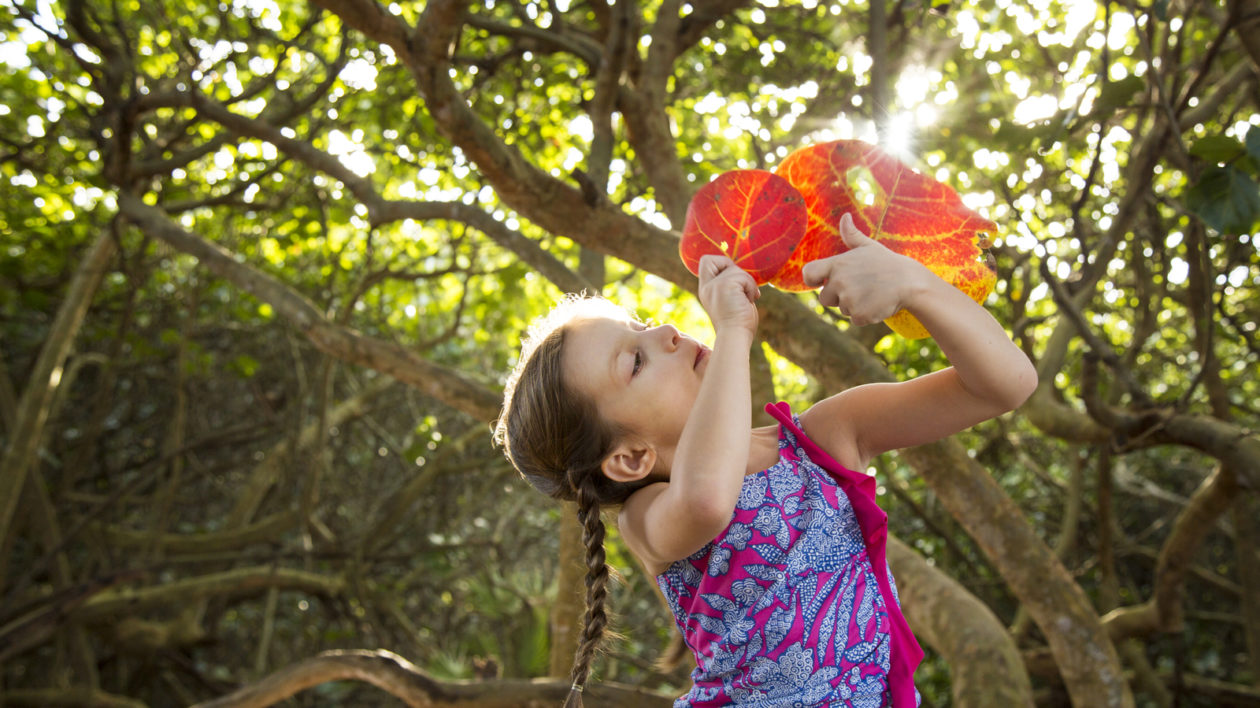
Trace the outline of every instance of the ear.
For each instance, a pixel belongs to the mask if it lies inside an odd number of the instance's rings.
[[[653,470],[657,458],[657,454],[654,448],[643,443],[626,441],[617,444],[612,451],[600,464],[605,476],[616,482],[633,482],[643,479]]]

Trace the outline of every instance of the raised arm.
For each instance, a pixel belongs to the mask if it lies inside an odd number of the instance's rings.
[[[668,563],[686,557],[713,539],[728,524],[738,498],[748,462],[751,433],[749,353],[757,323],[757,312],[753,303],[759,295],[754,280],[725,257],[707,256],[700,263],[700,299],[714,326],[716,337],[712,352],[699,365],[702,378],[684,425],[673,448],[670,440],[657,447],[659,466],[668,470],[668,483],[655,484],[638,491],[628,499],[621,512],[619,526],[628,545],[647,567],[658,573]]]
[[[810,435],[841,462],[862,469],[872,456],[887,451],[931,442],[1018,407],[1036,387],[1036,369],[986,309],[916,261],[893,252],[858,231],[847,214],[841,219],[840,232],[850,250],[843,254],[805,265],[805,283],[821,288],[819,299],[824,306],[836,306],[858,326],[879,321],[904,308],[925,326],[950,361],[952,367],[904,382],[872,384],[852,388],[817,404],[801,417]]]

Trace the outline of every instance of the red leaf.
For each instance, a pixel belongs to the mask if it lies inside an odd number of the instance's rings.
[[[699,190],[689,205],[679,249],[683,262],[692,273],[697,274],[701,256],[709,254],[727,254],[761,286],[782,269],[805,230],[806,210],[800,193],[781,177],[763,170],[736,170],[723,173]]]

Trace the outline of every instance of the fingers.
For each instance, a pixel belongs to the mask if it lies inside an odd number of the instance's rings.
[[[701,281],[711,280],[726,270],[735,266],[734,261],[725,255],[704,255],[700,259],[698,271],[698,275]]]
[[[760,297],[761,293],[753,278],[745,272],[744,274],[746,277],[741,280],[741,286],[746,296],[749,298],[750,302],[754,302]]]
[[[844,254],[820,259],[806,264],[802,267],[802,278],[805,285],[811,288],[817,288],[826,286],[831,276],[834,263],[843,258]],[[838,231],[844,245],[850,250],[878,243],[864,234],[856,227],[851,213],[846,212],[839,220]]]
[[[821,260],[812,261],[804,265],[801,272],[803,281],[805,285],[811,288],[817,288],[825,286],[828,282],[830,269],[826,259],[819,259]]]
[[[750,300],[755,300],[760,296],[760,292],[753,277],[742,269],[731,259],[724,255],[706,255],[701,257],[699,264],[699,278],[702,284],[721,276],[735,279]]]
[[[834,307],[839,308],[842,314],[849,316],[841,301],[840,294],[836,289],[824,287],[818,294],[818,299],[820,304],[825,307]]]
[[[875,242],[859,230],[854,223],[851,213],[846,212],[841,218],[839,222],[839,234],[844,244],[851,249]]]

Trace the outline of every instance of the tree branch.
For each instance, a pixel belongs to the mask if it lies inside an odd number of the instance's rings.
[[[890,535],[887,547],[889,564],[898,580],[898,592],[909,622],[917,635],[939,653],[950,667],[951,693],[955,705],[1004,707],[1033,706],[1032,688],[1019,651],[1012,637],[991,610],[959,583],[928,563],[912,549]]]
[[[1108,613],[1102,620],[1113,640],[1145,636],[1158,632],[1178,632],[1183,629],[1184,617],[1182,604],[1185,578],[1193,557],[1214,525],[1217,518],[1229,508],[1238,491],[1234,475],[1220,467],[1205,480],[1179,515],[1169,536],[1161,550],[1156,569],[1153,596],[1141,605],[1119,608]]]
[[[305,335],[317,349],[344,361],[365,366],[389,375],[479,420],[489,421],[497,417],[500,405],[499,397],[484,386],[469,380],[461,373],[429,361],[402,346],[369,337],[353,330],[330,323],[313,303],[278,280],[239,261],[236,255],[223,248],[179,227],[158,209],[144,204],[140,199],[126,192],[119,192],[118,199],[120,213],[148,233],[181,251],[197,257],[204,267],[270,305],[296,329]]]
[[[0,550],[0,579],[4,576],[3,568],[7,563],[11,526],[26,478],[33,465],[38,448],[44,437],[44,428],[62,378],[62,368],[97,288],[104,277],[116,249],[115,235],[108,229],[102,229],[80,261],[22,393],[14,424],[0,460]]]
[[[252,685],[244,687],[224,697],[198,704],[192,708],[263,708],[279,702],[305,689],[332,681],[355,680],[372,684],[416,708],[516,708],[523,705],[560,704],[569,692],[569,682],[556,680],[494,680],[470,682],[442,681],[431,677],[402,657],[387,651],[328,651],[291,665]],[[585,694],[590,704],[612,708],[664,708],[672,704],[672,698],[617,684],[594,683],[587,686]]]
[[[294,569],[263,565],[166,582],[160,585],[142,588],[108,589],[93,596],[69,614],[73,620],[88,622],[100,621],[122,614],[141,612],[155,607],[180,606],[206,598],[252,594],[273,587],[327,596],[338,596],[344,591],[345,580]]]

